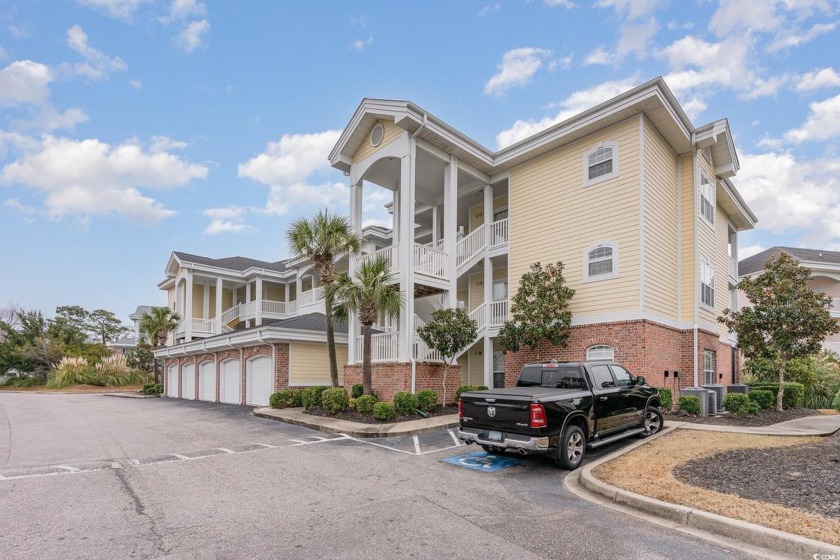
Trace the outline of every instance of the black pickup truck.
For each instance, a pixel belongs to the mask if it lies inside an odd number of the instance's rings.
[[[515,451],[521,454],[549,454],[558,466],[569,469],[580,467],[586,448],[594,448],[632,435],[649,436],[661,430],[663,426],[658,390],[647,385],[643,376],[635,377],[619,364],[610,362],[551,362],[524,365],[515,387],[463,393],[459,400],[459,438],[467,444],[478,444],[489,453]]]

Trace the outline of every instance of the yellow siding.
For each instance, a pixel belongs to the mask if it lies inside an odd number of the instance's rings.
[[[715,220],[715,232],[713,249],[715,272],[715,320],[722,314],[723,310],[730,307],[731,299],[729,290],[728,257],[728,219],[726,213],[721,207],[717,205]],[[727,335],[729,331],[724,325],[717,323],[718,333],[722,335]]]
[[[577,290],[570,307],[575,316],[639,310],[639,117],[633,117],[597,133],[516,167],[510,173],[509,206],[510,234],[509,269],[510,292],[515,293],[520,278],[536,260],[545,263],[561,261],[565,264],[564,275],[570,287]],[[583,284],[583,251],[591,245],[604,240],[618,241],[620,253],[620,277]],[[619,176],[589,187],[583,187],[584,154],[599,141],[616,141],[619,148]]]
[[[222,308],[223,306],[222,312],[223,312],[233,307],[234,303],[234,294],[233,290],[229,289],[223,289],[222,298]]]
[[[481,340],[468,351],[469,357],[469,379],[468,384],[480,386],[484,384],[484,371],[483,348],[483,341]]]
[[[296,284],[291,282],[290,286],[289,297],[289,301],[296,301]]]
[[[203,305],[204,299],[203,292],[204,286],[199,284],[199,285],[194,284],[192,288],[192,314],[193,318],[203,318]]]
[[[493,202],[493,207],[494,211],[499,209],[506,208],[508,204],[508,199],[507,195],[501,195],[503,196],[496,197]]]
[[[466,289],[462,289],[457,291],[457,300],[460,302],[464,302],[465,307],[468,303],[468,290]]]
[[[644,221],[645,233],[645,310],[672,319],[677,320],[678,278],[678,226],[677,157],[658,132],[649,121],[645,121],[645,160],[644,167],[645,217]]]
[[[469,219],[469,232],[471,232],[484,223],[484,210],[483,203],[470,208]],[[507,195],[502,195],[493,199],[493,207],[494,211],[508,207],[508,199]]]
[[[681,305],[682,316],[680,320],[690,322],[694,320],[694,313],[697,267],[695,263],[695,244],[694,237],[696,219],[693,156],[689,154],[680,158],[681,164],[681,236],[682,240],[681,247],[681,294],[682,298]]]
[[[468,361],[468,353],[463,353],[457,360],[458,365],[460,366],[461,372],[461,384],[466,385],[470,384],[468,378],[469,374]]]
[[[285,301],[285,285],[269,284],[264,284],[264,288],[265,294],[264,299],[272,301]]]
[[[382,124],[384,129],[384,134],[383,139],[379,145],[375,147],[371,145],[369,135],[362,143],[353,158],[353,164],[368,157],[374,153],[380,150],[398,138],[405,131],[392,122],[382,120],[377,121]]]
[[[728,273],[725,265],[721,268],[718,263],[717,255],[718,251],[716,240],[720,229],[726,227],[725,218],[722,224],[716,211],[714,226],[710,226],[708,222],[699,215],[699,189],[700,173],[704,172],[709,181],[714,185],[716,180],[712,167],[702,154],[698,151],[696,159],[698,167],[697,173],[698,189],[694,217],[697,221],[697,240],[699,251],[696,267],[697,271],[701,270],[701,263],[703,258],[707,259],[715,268],[715,307],[719,306],[721,300],[720,281],[725,279]],[[716,323],[717,313],[701,305],[698,297],[699,315],[700,320],[712,323]],[[726,255],[726,246],[722,251]]]
[[[484,301],[483,293],[484,287],[483,276],[483,272],[479,272],[469,276],[469,301],[467,305],[467,311],[472,311]]]
[[[216,290],[215,286],[209,286],[209,318],[213,318],[217,316],[216,303]]]
[[[289,385],[293,386],[298,385],[330,385],[331,381],[330,376],[328,352],[326,343],[291,342],[290,347],[290,363],[289,367],[290,375]],[[336,356],[338,365],[339,383],[343,385],[343,365],[347,364],[347,344],[336,344]]]

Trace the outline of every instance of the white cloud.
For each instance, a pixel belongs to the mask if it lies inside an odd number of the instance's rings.
[[[142,83],[140,80],[134,79],[129,81],[129,83],[133,88],[138,90],[142,88]]]
[[[827,24],[816,24],[806,31],[800,32],[795,29],[791,32],[782,33],[768,46],[767,50],[772,53],[786,48],[797,47],[809,42],[821,35],[833,31],[837,26],[836,22]]]
[[[194,0],[173,0],[171,4],[169,12],[167,16],[160,18],[160,21],[167,24],[176,21],[180,21],[195,17],[199,17],[203,18],[206,14],[206,8],[205,4]]]
[[[83,56],[86,62],[74,65],[74,69],[77,74],[83,75],[94,80],[99,80],[107,76],[111,71],[125,71],[127,67],[126,63],[119,57],[112,58],[107,56],[102,52],[89,45],[87,35],[79,25],[75,25],[67,30],[67,41],[70,48]]]
[[[56,130],[63,129],[72,130],[77,125],[88,121],[88,115],[82,110],[78,108],[71,108],[63,112],[59,112],[49,104],[45,104],[30,120],[17,120],[12,122],[16,128],[28,130],[32,129],[43,132],[50,132]]]
[[[734,33],[765,32],[773,31],[779,28],[784,19],[777,9],[777,2],[773,0],[721,0],[719,7],[712,16],[709,26],[711,30],[720,36],[727,35]]]
[[[17,215],[23,218],[24,222],[29,223],[34,223],[34,217],[39,213],[38,209],[32,206],[21,203],[17,198],[11,198],[4,201],[3,206],[9,209]]]
[[[617,55],[621,57],[634,53],[638,59],[644,59],[647,54],[649,42],[658,31],[659,26],[653,17],[649,21],[641,23],[625,23],[621,25],[616,51]]]
[[[176,44],[183,50],[188,53],[192,52],[205,44],[202,37],[210,28],[210,23],[205,19],[194,21],[186,25],[184,29],[179,34],[176,40]]]
[[[553,71],[557,69],[557,68],[566,69],[566,70],[571,68],[571,65],[575,55],[570,55],[557,59],[551,60],[549,64],[549,70]]]
[[[25,39],[29,37],[29,31],[25,25],[10,24],[7,28],[12,36],[16,39],[21,40]]]
[[[372,35],[366,40],[357,39],[351,42],[348,47],[351,50],[358,52],[364,50],[368,46],[372,44],[374,39]]]
[[[267,185],[291,184],[304,181],[312,174],[319,171],[324,172],[330,169],[328,158],[329,152],[338,140],[341,131],[329,130],[321,133],[305,134],[283,135],[279,141],[268,143],[265,152],[238,166],[238,176],[247,177]]]
[[[739,247],[737,252],[739,261],[749,257],[759,253],[767,249],[768,248],[761,244],[755,244],[746,246],[742,247]]]
[[[613,8],[616,13],[632,21],[647,17],[666,4],[666,0],[600,0],[594,4],[596,7],[607,8]]]
[[[280,185],[273,185],[270,190],[268,201],[266,207],[266,212],[277,215],[282,215],[297,207],[327,207],[333,209],[338,208],[342,211],[346,210],[349,199],[349,188],[346,184],[339,182],[328,182],[320,184],[312,184],[301,182],[286,186]]]
[[[829,67],[809,72],[799,77],[796,84],[795,89],[801,92],[807,92],[819,89],[836,87],[840,86],[840,75],[834,69]]]
[[[256,231],[253,227],[243,222],[248,210],[247,208],[231,206],[223,208],[213,208],[207,209],[202,212],[203,215],[211,218],[211,222],[205,229],[203,233],[206,235],[214,235],[228,233],[246,233]]]
[[[76,0],[80,5],[92,8],[111,17],[119,19],[130,20],[140,5],[147,0]]]
[[[497,145],[499,149],[506,147],[567,119],[633,88],[637,83],[638,77],[633,76],[622,80],[609,81],[587,89],[575,92],[558,104],[562,108],[556,115],[538,120],[518,120],[510,128],[499,133],[496,137]]]
[[[486,16],[492,13],[498,13],[502,6],[501,2],[497,2],[493,4],[484,5],[479,12],[479,16],[482,17]]]
[[[0,175],[0,184],[25,186],[45,194],[45,204],[50,217],[70,215],[85,217],[97,214],[118,214],[139,222],[155,222],[176,214],[151,198],[142,195],[138,188],[172,188],[182,186],[207,176],[208,170],[205,166],[190,163],[170,153],[145,151],[135,142],[127,142],[113,147],[96,139],[77,140],[46,135],[37,148],[25,152],[16,160],[4,166]]]
[[[545,5],[552,7],[561,7],[569,9],[578,6],[571,0],[545,0]]]
[[[603,47],[598,47],[590,52],[584,59],[584,65],[607,65],[614,62],[613,56]]]
[[[503,56],[502,61],[498,66],[499,70],[485,85],[483,93],[491,95],[499,95],[503,94],[512,87],[520,87],[526,85],[542,65],[542,60],[551,54],[550,50],[526,47],[507,51]]]
[[[46,102],[49,96],[49,84],[53,79],[52,73],[46,65],[28,60],[13,62],[0,71],[0,106],[12,107],[24,104],[40,105]]]
[[[818,102],[809,103],[810,113],[802,127],[790,130],[784,134],[786,140],[798,143],[808,141],[820,141],[840,136],[840,95]]]
[[[172,139],[163,135],[157,135],[151,137],[149,145],[149,151],[152,153],[156,153],[167,152],[173,150],[180,150],[186,148],[188,143],[181,141]]]

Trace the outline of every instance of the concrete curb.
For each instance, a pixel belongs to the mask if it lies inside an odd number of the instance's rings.
[[[113,393],[103,393],[102,395],[107,397],[128,398],[139,399],[158,398],[162,395],[154,394],[149,395],[140,393],[124,393],[117,392]]]
[[[815,420],[819,423],[827,424],[822,427],[814,426],[799,428],[791,426],[780,427],[784,422],[767,426],[759,427],[700,424],[688,422],[669,422],[671,426],[699,431],[711,431],[725,433],[736,433],[752,435],[761,435],[785,437],[806,437],[810,436],[821,437],[831,436],[840,430],[840,417],[826,414],[825,418],[831,418],[831,421]],[[824,417],[813,417],[819,419]]]
[[[686,527],[717,534],[748,544],[799,557],[813,557],[821,555],[840,555],[840,547],[751,523],[722,516],[685,506],[673,504],[631,492],[603,482],[596,478],[592,473],[595,468],[627,453],[683,426],[674,426],[665,429],[657,435],[624,448],[585,466],[580,473],[580,484],[587,490],[606,499],[673,522]]]
[[[310,415],[305,413],[302,408],[282,409],[274,409],[267,407],[254,409],[255,416],[301,426],[333,434],[344,434],[352,437],[367,438],[379,438],[415,435],[459,426],[458,418],[456,414],[397,423],[377,424],[366,424],[331,418]]]

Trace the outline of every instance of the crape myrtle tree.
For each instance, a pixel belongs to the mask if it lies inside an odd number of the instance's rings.
[[[292,254],[297,258],[309,258],[318,272],[320,281],[325,288],[325,306],[326,332],[332,387],[338,387],[338,371],[335,344],[333,310],[333,291],[330,289],[337,276],[334,264],[336,257],[344,253],[358,253],[360,248],[360,239],[355,233],[350,222],[346,217],[329,214],[328,210],[321,210],[311,219],[300,219],[293,221],[287,233],[287,238]]]
[[[807,284],[811,270],[798,264],[791,256],[784,252],[767,260],[764,271],[759,276],[743,278],[737,286],[747,297],[750,304],[740,311],[725,309],[718,321],[737,333],[739,347],[747,359],[763,359],[772,361],[778,369],[779,390],[777,396],[776,409],[782,411],[783,405],[785,370],[791,360],[808,357],[820,351],[823,339],[839,331],[836,320],[830,316],[831,297],[814,291]]]
[[[440,353],[444,360],[443,389],[443,404],[447,403],[446,383],[447,371],[452,364],[456,356],[475,340],[477,333],[477,323],[469,317],[466,311],[461,308],[443,308],[433,312],[430,322],[417,331],[421,340],[432,349]]]
[[[544,267],[538,262],[531,265],[530,270],[521,277],[518,289],[511,301],[511,318],[505,322],[499,333],[498,340],[504,352],[516,352],[524,347],[537,349],[537,361],[541,360],[540,347],[544,341],[554,346],[565,346],[570,335],[571,315],[568,304],[576,291],[567,286],[563,274],[564,263],[558,261],[556,264],[549,264]]]

